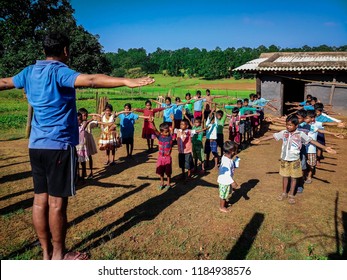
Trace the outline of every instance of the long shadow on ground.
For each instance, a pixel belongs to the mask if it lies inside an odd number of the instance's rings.
[[[124,214],[123,217],[115,221],[96,231],[80,242],[74,245],[71,249],[72,250],[83,248],[83,250],[89,251],[119,236],[133,227],[144,221],[152,220],[160,214],[164,210],[180,198],[188,193],[198,186],[205,186],[209,187],[214,185],[208,182],[199,177],[185,184],[179,183],[172,188],[158,195],[135,207]],[[90,245],[84,246],[90,242]]]
[[[252,246],[260,228],[264,220],[264,214],[260,213],[255,213],[250,221],[246,226],[243,231],[243,232],[229,253],[226,258],[226,260],[245,260]]]

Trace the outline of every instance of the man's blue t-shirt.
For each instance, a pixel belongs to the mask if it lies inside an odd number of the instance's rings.
[[[118,117],[120,120],[120,127],[121,137],[124,138],[133,138],[134,136],[134,125],[135,121],[140,117],[136,114],[132,113],[127,114],[123,113],[124,114],[120,114]]]
[[[29,142],[29,148],[36,149],[66,150],[69,146],[74,146],[78,145],[79,141],[76,102],[74,84],[77,77],[80,73],[68,68],[68,66],[61,62],[52,60],[44,60],[42,61],[37,61],[35,65],[31,65],[22,70],[20,73],[13,77],[13,83],[16,88],[24,88],[29,103],[33,108],[34,112]]]

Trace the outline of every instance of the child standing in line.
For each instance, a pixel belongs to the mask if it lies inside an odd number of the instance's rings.
[[[327,134],[333,135],[338,138],[343,138],[343,135],[336,133],[325,131],[323,126],[321,122],[318,122],[315,120],[316,114],[314,110],[307,110],[307,115],[304,122],[310,125],[310,131],[308,132],[308,136],[310,136],[313,140],[317,141],[317,139],[318,133]],[[305,183],[308,184],[312,183],[312,177],[315,173],[315,168],[317,164],[317,151],[316,146],[312,145],[313,144],[309,144],[306,146],[307,156],[307,161],[308,165]]]
[[[182,120],[183,114],[182,112],[183,108],[183,103],[181,101],[180,97],[176,97],[175,99],[176,105],[174,109],[173,108],[174,122],[174,127],[175,129],[179,129],[180,128],[180,124]]]
[[[152,151],[153,149],[155,134],[153,129],[152,124],[149,120],[150,119],[144,119],[143,127],[142,132],[142,138],[147,140],[148,152]],[[152,102],[148,99],[145,103],[145,109],[134,109],[135,112],[142,112],[144,117],[150,117],[148,118],[154,117],[155,113],[165,110],[165,108],[156,108],[152,109]]]
[[[192,122],[194,117],[193,112],[193,103],[196,101],[193,99],[191,99],[191,95],[188,91],[188,93],[186,93],[185,97],[186,98],[181,101],[185,103],[184,108],[186,115],[190,121],[191,122]]]
[[[160,185],[157,190],[163,190],[165,187],[170,188],[171,184],[172,166],[172,159],[171,154],[173,142],[172,129],[167,122],[162,123],[159,127],[159,131],[156,129],[153,116],[148,119],[152,123],[154,132],[158,140],[158,157],[156,167],[156,172],[160,177]],[[167,181],[165,186],[164,182],[164,178],[165,174],[167,177]]]
[[[127,157],[132,157],[133,148],[134,144],[134,127],[135,121],[139,118],[144,118],[148,119],[148,117],[142,116],[140,116],[131,112],[131,104],[127,102],[124,106],[124,111],[122,111],[116,114],[120,120],[120,130],[121,134],[122,144],[125,144],[126,146]]]
[[[90,174],[88,175],[87,179],[92,179],[93,177],[93,160],[92,156],[97,153],[97,149],[96,144],[94,138],[92,134],[92,129],[94,129],[98,124],[97,120],[92,119],[88,120],[88,111],[84,108],[80,108],[78,111],[82,116],[83,125],[85,126],[84,134],[86,145],[86,149],[88,154]]]
[[[77,168],[78,180],[84,181],[84,178],[87,176],[86,171],[86,161],[88,161],[89,160],[88,155],[86,144],[85,135],[85,126],[86,126],[83,122],[82,115],[79,111],[77,114],[79,129],[79,143],[76,147],[76,150],[78,158]],[[82,171],[80,175],[80,172],[79,163],[81,163]]]
[[[174,132],[176,134],[178,150],[179,154],[179,167],[181,168],[182,172],[182,179],[185,179],[185,169],[189,170],[188,171],[188,178],[192,177],[191,176],[191,172],[194,167],[192,153],[192,136],[197,133],[199,133],[203,131],[203,129],[199,130],[192,130],[188,129],[189,125],[189,120],[185,119],[181,121],[180,125],[180,129],[175,129]]]
[[[176,105],[171,103],[171,99],[170,97],[166,97],[165,99],[165,103],[162,103],[155,100],[151,100],[154,102],[160,105],[162,109],[163,108],[164,108],[163,121],[164,122],[168,123],[170,127],[171,126],[172,127],[173,125],[171,117],[174,113],[174,108],[175,110]]]
[[[119,144],[118,145],[119,141],[117,140],[118,136],[116,129],[116,126],[114,122],[115,120],[115,116],[112,112],[114,107],[110,104],[108,102],[105,106],[104,112],[101,117],[101,134],[99,139],[98,144],[100,150],[105,150],[106,152],[107,160],[104,165],[114,165],[115,163],[115,154],[116,148]],[[110,159],[110,155],[112,152],[112,162]]]
[[[236,148],[233,141],[226,141],[223,145],[223,153],[224,153],[222,157],[221,162],[219,169],[219,173],[217,181],[219,185],[219,193],[220,203],[219,210],[225,213],[230,211],[227,207],[227,199],[230,193],[230,184],[234,189],[238,188],[238,184],[233,179],[234,175],[234,171],[235,167],[232,159],[235,154]]]
[[[194,118],[200,117],[203,118],[202,109],[203,111],[203,102],[206,102],[206,98],[201,98],[201,91],[199,90],[196,92],[196,96],[192,99],[194,99],[194,105],[193,103],[194,111]]]
[[[194,168],[196,172],[198,168],[198,161],[200,161],[201,165],[201,169],[200,174],[204,174],[205,172],[204,159],[203,138],[203,133],[195,133],[192,137],[192,147],[194,163]],[[192,130],[201,131],[205,130],[204,129],[202,123],[202,119],[199,117],[194,119],[194,125],[186,114],[184,114],[185,118],[189,121],[190,125],[192,128]]]
[[[303,144],[311,143],[319,147],[332,154],[336,154],[336,151],[329,147],[326,147],[320,144],[301,131],[297,130],[299,121],[296,115],[292,115],[287,117],[286,122],[286,129],[272,135],[256,139],[252,141],[252,144],[258,144],[263,141],[274,139],[278,141],[279,140],[283,140],[281,156],[281,164],[279,173],[282,177],[282,192],[277,199],[277,200],[281,201],[287,198],[289,203],[294,205],[295,201],[294,193],[298,178],[302,177],[302,172],[300,160],[300,150]],[[287,187],[288,189],[289,178],[290,180],[290,189],[288,193]]]
[[[220,147],[221,153],[220,157],[224,156],[223,155],[224,137],[224,133],[223,133],[225,122],[227,116],[228,115],[221,110],[219,110],[216,112],[217,126],[217,147]]]
[[[215,168],[217,171],[218,167],[218,160],[219,158],[217,146],[217,119],[214,113],[214,109],[212,109],[212,110],[208,118],[207,117],[206,126],[207,130],[206,131],[205,152],[206,156],[206,164],[207,168],[209,165],[209,161],[211,151],[214,157]]]

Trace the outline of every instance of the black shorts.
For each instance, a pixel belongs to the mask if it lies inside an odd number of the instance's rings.
[[[190,153],[185,154],[183,153],[179,153],[179,167],[182,169],[186,169],[190,170],[193,169],[194,166],[192,154]]]
[[[32,172],[34,187],[34,193],[36,194],[47,193],[52,196],[59,197],[66,197],[75,195],[76,191],[75,182],[76,184],[76,167],[77,159],[75,147],[70,147],[66,150],[59,150],[37,149],[29,149],[29,154]]]
[[[130,138],[122,138],[122,144],[129,144],[133,145],[134,141],[134,138],[132,137],[128,137]]]

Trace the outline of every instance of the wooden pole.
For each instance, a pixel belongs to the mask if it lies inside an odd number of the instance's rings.
[[[329,105],[332,105],[333,98],[334,96],[336,81],[336,77],[333,78],[333,83],[331,87],[331,89],[329,101]]]
[[[28,103],[28,114],[26,127],[25,138],[29,138],[30,137],[31,129],[31,123],[33,114],[33,110],[32,106]]]

